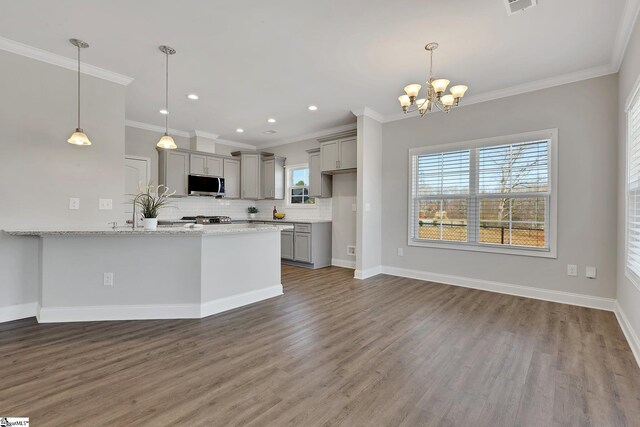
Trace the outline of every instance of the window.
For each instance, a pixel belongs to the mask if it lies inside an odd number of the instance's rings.
[[[556,149],[556,130],[540,132],[454,144],[453,145],[415,149],[410,151],[411,175],[409,218],[409,246],[427,246],[551,257],[555,257],[555,219],[556,215],[553,168]]]
[[[627,105],[627,194],[626,201],[627,205],[626,234],[626,256],[627,276],[636,286],[640,288],[640,92],[637,88]]]
[[[287,166],[287,205],[293,207],[306,207],[315,206],[315,198],[309,196],[309,169],[307,164],[302,165]]]

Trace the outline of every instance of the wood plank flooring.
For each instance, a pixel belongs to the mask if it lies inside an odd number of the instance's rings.
[[[640,426],[640,372],[613,313],[383,275],[363,281],[353,280],[353,271],[334,267],[313,271],[283,265],[284,296],[201,320],[130,321],[38,325],[33,318],[0,324],[0,416],[29,416],[33,426],[157,426],[174,425],[197,426],[334,426]]]

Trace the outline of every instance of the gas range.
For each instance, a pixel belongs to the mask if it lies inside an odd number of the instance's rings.
[[[198,216],[188,216],[182,217],[181,221],[194,221],[198,224],[231,224],[231,218],[227,216]]]

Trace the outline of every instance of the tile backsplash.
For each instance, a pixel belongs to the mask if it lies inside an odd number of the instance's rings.
[[[316,205],[312,207],[288,208],[284,200],[260,200],[256,201],[246,200],[218,199],[206,197],[185,197],[172,199],[171,204],[160,212],[159,219],[178,219],[185,216],[205,215],[209,216],[216,215],[228,216],[234,219],[248,219],[247,208],[255,205],[259,211],[256,218],[271,218],[274,205],[279,212],[285,212],[287,219],[321,219],[332,220],[332,199],[316,199]]]

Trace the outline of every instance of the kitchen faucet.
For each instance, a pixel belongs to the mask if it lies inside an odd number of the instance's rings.
[[[138,194],[133,200],[133,208],[132,225],[132,229],[135,230],[136,228],[136,207],[138,198],[142,196],[146,196],[145,192],[144,193]]]

